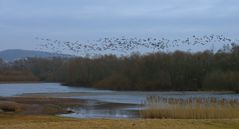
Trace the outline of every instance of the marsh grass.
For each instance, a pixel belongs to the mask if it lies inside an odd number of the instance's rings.
[[[3,112],[18,112],[22,110],[22,105],[19,104],[14,102],[4,101],[0,101],[0,110]]]
[[[228,99],[208,98],[188,98],[184,99],[176,98],[169,98],[157,97],[153,96],[155,97],[148,97],[144,103],[145,107],[146,106],[145,110],[140,111],[140,116],[143,118],[150,118],[181,119],[228,119],[239,118],[239,100],[237,99]]]

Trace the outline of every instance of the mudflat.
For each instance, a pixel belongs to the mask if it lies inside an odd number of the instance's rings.
[[[82,107],[87,106],[88,103],[94,100],[71,99],[73,98],[61,98],[43,97],[0,97],[0,109],[1,109],[3,113],[8,113],[24,115],[53,115],[70,113],[73,112],[67,109],[70,107]],[[122,107],[131,105],[132,104],[112,103],[107,103],[98,101],[94,102],[98,104],[96,104],[95,108],[101,109],[99,108],[106,108],[104,107],[111,108]]]

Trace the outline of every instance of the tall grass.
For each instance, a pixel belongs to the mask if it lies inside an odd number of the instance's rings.
[[[146,101],[145,100],[144,105],[146,105],[146,109],[141,111],[140,114],[142,118],[159,118],[178,119],[226,119],[239,118],[239,100],[237,99],[221,99],[210,97],[212,98],[188,98],[184,99],[178,98],[171,98],[157,97],[153,96],[155,97],[148,97]]]

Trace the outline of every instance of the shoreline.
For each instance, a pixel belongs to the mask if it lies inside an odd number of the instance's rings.
[[[47,83],[52,84],[50,83],[60,84],[62,86],[77,88],[90,88],[98,90],[107,90],[121,92],[163,92],[161,93],[166,92],[187,92],[191,93],[189,92],[195,93],[193,92],[209,93],[223,93],[227,94],[225,93],[235,94],[239,94],[239,92],[234,91],[232,90],[233,91],[215,90],[158,90],[154,91],[150,90],[113,90],[105,88],[96,88],[88,86],[84,86],[68,85],[64,84],[60,82],[53,82],[37,81],[15,81],[11,82],[0,82],[0,85],[3,84],[31,84],[43,83]]]
[[[28,84],[41,83],[59,83],[57,82],[50,82],[36,81],[14,81],[12,82],[0,82],[0,84],[25,84],[23,83]]]
[[[0,97],[0,108],[2,111],[2,113],[0,111],[0,114],[8,114],[8,113],[20,115],[57,115],[62,114],[75,113],[71,110],[68,108],[85,107],[90,103],[95,103],[94,107],[97,109],[103,109],[107,107],[109,109],[116,109],[120,107],[135,106],[134,104],[113,103],[109,102],[104,102],[93,100],[76,99],[70,98],[65,98],[45,97]]]
[[[58,129],[90,129],[97,128],[114,129],[200,129],[238,129],[239,125],[239,119],[145,119],[141,118],[131,119],[117,119],[103,118],[99,119],[95,118],[89,118],[85,119],[79,118],[72,118],[60,116],[58,114],[71,113],[73,112],[66,107],[74,107],[78,106],[81,107],[86,105],[88,100],[81,99],[65,98],[58,98],[61,93],[57,93],[58,97],[54,97],[43,94],[40,96],[32,96],[29,94],[26,96],[4,97],[0,97],[0,109],[3,102],[4,102],[13,106],[20,107],[16,112],[6,112],[4,113],[0,111],[0,128],[7,129],[17,128],[20,129],[41,129],[45,128]],[[128,105],[116,103],[103,103],[98,101],[98,108],[106,108],[104,107],[113,108],[120,106],[128,106]]]

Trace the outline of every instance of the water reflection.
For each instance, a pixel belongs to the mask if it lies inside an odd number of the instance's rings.
[[[62,116],[66,117],[81,118],[139,118],[139,111],[137,110],[131,110],[126,108],[120,109],[101,109],[87,108],[89,109],[85,108],[78,108],[76,109],[70,109],[75,112],[74,113],[59,115]]]

